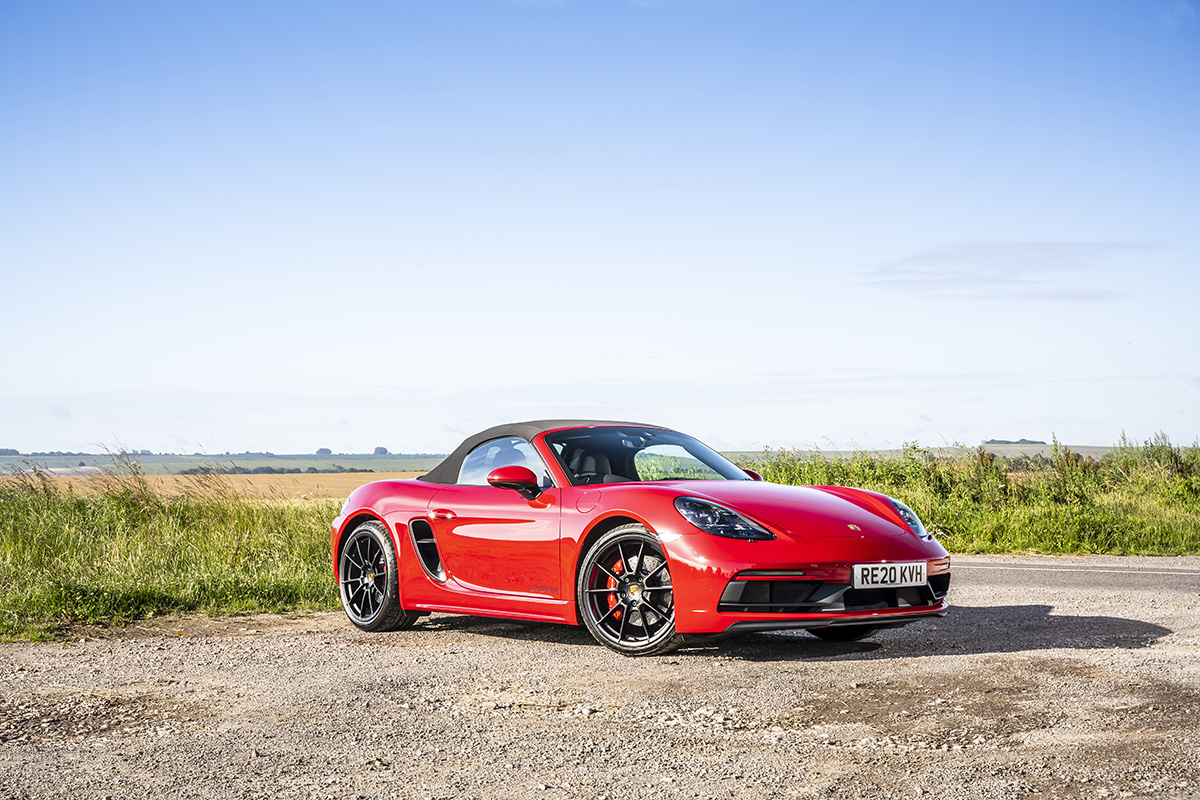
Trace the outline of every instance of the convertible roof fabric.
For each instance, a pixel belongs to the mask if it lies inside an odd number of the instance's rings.
[[[580,428],[602,426],[631,426],[660,429],[660,426],[629,422],[594,420],[537,420],[532,421],[509,423],[495,426],[467,438],[451,454],[428,473],[417,480],[441,484],[456,484],[462,463],[467,454],[479,445],[495,439],[517,437],[529,441],[537,435],[546,431],[568,428]]]

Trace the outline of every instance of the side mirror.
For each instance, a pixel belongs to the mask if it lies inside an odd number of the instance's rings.
[[[487,478],[488,484],[496,488],[514,490],[529,499],[534,499],[541,494],[538,479],[534,472],[526,467],[517,465],[498,467],[490,473]]]
[[[757,472],[748,468],[743,470],[752,480],[761,482],[765,479]]]

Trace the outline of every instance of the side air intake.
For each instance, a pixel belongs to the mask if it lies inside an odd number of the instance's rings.
[[[426,519],[415,519],[410,522],[409,527],[415,550],[422,565],[429,576],[440,583],[447,580],[431,525]]]

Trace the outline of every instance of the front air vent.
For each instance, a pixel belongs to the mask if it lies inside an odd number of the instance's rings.
[[[440,583],[446,582],[446,576],[431,525],[427,520],[419,518],[411,521],[409,525],[409,529],[418,558],[429,577]]]
[[[779,580],[734,580],[727,585],[723,593],[718,607],[718,611],[749,613],[757,612],[778,613],[801,613],[818,609],[821,601],[812,597],[822,583],[813,581]]]

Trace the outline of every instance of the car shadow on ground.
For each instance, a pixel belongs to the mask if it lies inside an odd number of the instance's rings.
[[[920,621],[901,628],[878,631],[870,638],[857,642],[825,642],[804,631],[785,631],[742,635],[721,640],[722,649],[728,656],[756,661],[866,657],[887,658],[943,653],[961,655],[1027,652],[1057,649],[1136,649],[1150,646],[1173,631],[1160,625],[1121,617],[1051,614],[1055,607],[1047,605],[1009,605],[1003,606],[954,607],[946,617]]]
[[[1003,606],[954,607],[947,617],[922,620],[901,628],[878,631],[866,640],[855,642],[828,642],[802,630],[751,633],[686,644],[672,653],[683,655],[718,655],[752,661],[853,659],[858,658],[899,658],[940,653],[963,655],[1026,652],[1056,649],[1135,649],[1150,646],[1173,631],[1160,625],[1120,617],[1053,614],[1053,605],[1009,605]],[[582,626],[516,621],[483,617],[439,614],[421,621],[414,632],[423,630],[554,644],[600,647]]]
[[[413,630],[426,630],[444,632],[452,632],[522,641],[543,642],[553,644],[580,645],[598,644],[582,626],[524,621],[474,616],[438,614],[421,620]]]

